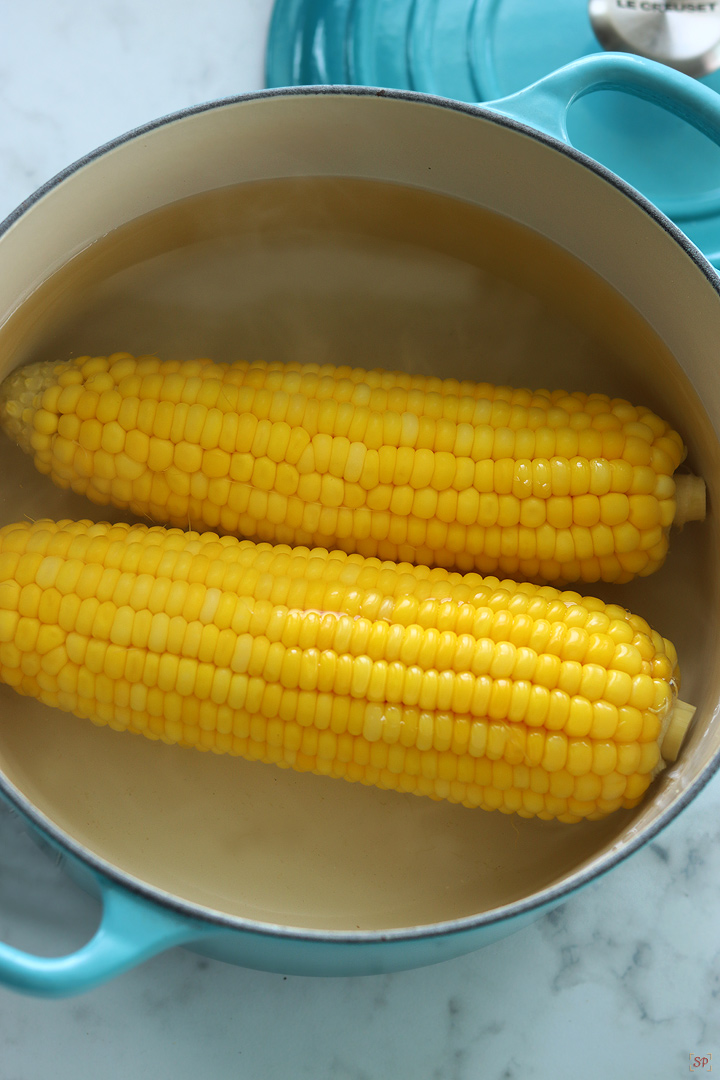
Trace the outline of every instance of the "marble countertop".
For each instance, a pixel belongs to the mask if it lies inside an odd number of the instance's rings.
[[[353,1080],[554,1080],[652,1077],[667,1080],[720,1065],[720,779],[718,775],[679,819],[635,857],[530,927],[473,955],[412,972],[365,978],[315,979],[260,973],[208,960],[181,948],[170,951],[99,989],[73,999],[47,1002],[0,990],[0,1080],[39,1080],[97,1076],[109,1080],[138,1076],[189,1080],[197,1076]],[[67,164],[111,138],[154,117],[207,100],[262,87],[263,53],[272,0],[207,0],[195,5],[159,0],[26,0],[3,6],[0,43],[0,218]],[[14,817],[0,807],[0,939],[54,954],[77,947],[92,933],[97,908],[25,834]]]

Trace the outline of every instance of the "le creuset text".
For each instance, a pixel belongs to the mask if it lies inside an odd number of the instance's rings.
[[[695,13],[714,13],[720,5],[714,0],[710,2],[682,2],[682,0],[616,0],[616,7],[622,9],[629,9],[652,12],[668,13],[672,12]]]

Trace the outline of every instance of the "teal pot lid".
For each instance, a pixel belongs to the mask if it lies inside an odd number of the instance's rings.
[[[268,87],[303,85],[361,85],[416,91],[467,102],[488,102],[507,96],[579,57],[603,51],[595,36],[586,0],[276,0],[267,44],[266,77]],[[648,102],[607,89],[576,100],[568,114],[568,132],[571,144],[624,179],[667,214],[716,266],[720,258],[720,149],[689,125]],[[701,80],[712,89],[720,93],[720,69]]]

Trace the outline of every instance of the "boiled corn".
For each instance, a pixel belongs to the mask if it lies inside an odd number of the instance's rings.
[[[637,804],[662,764],[663,739],[677,737],[689,719],[675,704],[679,676],[675,648],[639,617],[618,606],[553,588],[363,558],[359,555],[270,545],[155,526],[43,520],[0,528],[0,678],[21,693],[98,723],[175,743],[488,809],[573,822]]]
[[[582,580],[623,582],[658,569],[666,556],[669,529],[677,513],[675,471],[686,453],[679,435],[649,410],[597,394],[516,390],[421,376],[327,366],[165,361],[122,354],[31,365],[6,378],[0,394],[0,422],[56,484],[155,521],[281,543],[338,548],[368,556],[559,583]],[[704,486],[696,479],[697,506],[682,512],[682,520],[704,515]]]

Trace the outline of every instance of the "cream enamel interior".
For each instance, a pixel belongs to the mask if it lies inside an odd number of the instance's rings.
[[[698,706],[697,719],[677,764],[665,771],[640,809],[581,826],[529,822],[146,742],[52,712],[0,688],[0,768],[9,783],[58,829],[137,880],[214,911],[267,923],[334,931],[375,930],[426,925],[485,912],[534,896],[612,858],[683,797],[719,753],[718,570],[717,502],[720,383],[715,356],[720,335],[720,297],[696,264],[651,216],[596,174],[538,140],[461,110],[385,96],[323,93],[275,95],[223,105],[153,129],[88,162],[32,205],[0,239],[0,374],[25,361],[75,351],[186,349],[229,360],[232,343],[272,359],[291,346],[296,357],[344,355],[342,362],[407,366],[465,377],[485,365],[479,377],[522,385],[599,389],[652,404],[681,431],[689,447],[689,465],[708,482],[710,514],[706,523],[675,534],[666,566],[654,577],[615,589],[585,588],[639,611],[677,644],[683,676],[682,697]],[[119,517],[51,487],[17,448],[3,442],[0,521],[43,516]],[[162,233],[163,206],[224,206],[221,188],[254,210],[221,248],[206,215],[175,250],[176,236]],[[263,229],[261,208],[282,205],[282,190],[308,207],[314,190],[339,213],[346,191],[347,240],[323,234],[322,213],[307,233]],[[122,225],[133,242],[105,262],[77,254]],[[473,230],[487,230],[487,251],[471,256]],[[372,217],[385,222],[373,235]]]

